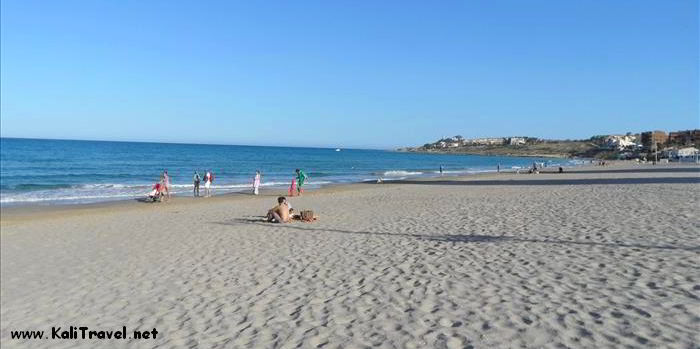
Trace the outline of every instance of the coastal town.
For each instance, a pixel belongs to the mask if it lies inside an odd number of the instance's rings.
[[[453,153],[487,155],[533,156],[552,157],[594,158],[612,160],[669,161],[677,161],[685,159],[696,159],[700,151],[700,129],[693,129],[668,132],[661,130],[647,131],[639,133],[630,132],[623,134],[597,135],[584,140],[552,140],[521,136],[513,137],[467,138],[460,136],[446,137],[419,147],[398,149],[402,151],[412,152]]]

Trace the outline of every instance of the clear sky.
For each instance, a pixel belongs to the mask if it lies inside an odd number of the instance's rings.
[[[205,143],[383,148],[421,144],[458,133],[466,137],[523,135],[547,138],[586,138],[592,135],[654,129],[674,130],[700,127],[698,91],[698,0],[524,1],[227,1],[1,1],[0,134],[4,137],[133,140]]]

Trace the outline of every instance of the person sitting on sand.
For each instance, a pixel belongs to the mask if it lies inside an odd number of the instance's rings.
[[[289,208],[290,221],[296,219],[294,218],[300,216],[297,214],[295,214],[295,210],[294,210],[290,201],[289,201],[286,197],[284,202],[286,206],[287,204],[288,210]]]
[[[267,218],[268,222],[277,223],[288,223],[290,220],[290,216],[289,207],[287,204],[285,197],[278,197],[277,202],[278,200],[278,205],[269,210],[267,214]]]
[[[152,187],[152,191],[148,196],[155,201],[157,200],[161,202],[165,199],[167,199],[167,197],[165,193],[166,189],[163,178]]]
[[[160,200],[161,200],[162,196],[162,191],[161,182],[156,182],[152,187],[152,191],[147,194],[148,198],[155,202],[155,201]]]

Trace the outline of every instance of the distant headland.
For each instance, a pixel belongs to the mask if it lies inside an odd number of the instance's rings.
[[[616,159],[633,159],[648,160],[665,158],[672,159],[697,156],[700,145],[700,129],[667,132],[659,130],[643,132],[635,134],[630,132],[623,134],[598,135],[582,140],[554,140],[520,136],[516,137],[502,137],[466,139],[459,135],[442,139],[416,147],[399,148],[398,151],[436,153],[487,155],[549,157],[579,158]]]

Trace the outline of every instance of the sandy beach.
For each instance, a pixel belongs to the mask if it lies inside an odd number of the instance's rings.
[[[603,167],[583,167],[563,174],[549,173],[534,175],[508,173],[375,184],[357,184],[318,190],[290,200],[295,209],[313,209],[320,217],[316,223],[268,224],[260,219],[282,191],[268,190],[258,197],[239,194],[203,199],[180,198],[164,204],[129,202],[60,208],[2,208],[0,240],[0,339],[2,348],[198,348],[698,348],[700,320],[700,167],[696,165],[615,165]],[[48,338],[53,327],[67,328],[85,326],[95,330],[157,331],[156,339],[11,339],[11,330],[43,330]]]

